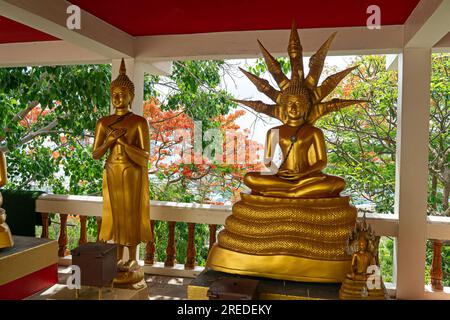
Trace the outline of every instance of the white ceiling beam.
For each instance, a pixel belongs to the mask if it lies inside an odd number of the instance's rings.
[[[389,71],[397,71],[398,69],[399,55],[395,54],[390,54],[386,55],[386,70]]]
[[[171,74],[172,70],[172,61],[157,61],[153,62],[149,61],[144,61],[137,59],[137,61],[141,64],[144,71],[144,72],[149,74],[156,75],[167,76]]]
[[[405,40],[404,38],[405,47],[412,48],[431,48],[443,38],[450,30],[450,0],[421,0],[405,23]]]
[[[256,39],[260,39],[267,49],[274,55],[285,55],[289,38],[290,30],[265,30],[261,31],[251,31],[208,33],[200,34],[151,36],[135,37],[135,50],[136,58],[142,60],[161,61],[198,59],[251,58],[261,55]],[[314,29],[298,29],[304,50],[304,55],[308,56],[315,52],[334,31],[339,32],[330,49],[330,55],[375,54],[400,53],[403,46],[403,26],[385,26],[378,30],[370,30],[365,27],[328,28]]]
[[[40,66],[63,65],[88,64],[106,64],[111,63],[112,59],[98,54],[94,52],[76,46],[61,40],[54,41],[31,42],[21,43],[0,44],[0,67]],[[156,75],[162,75],[166,76],[171,74],[172,70],[172,61],[155,61],[157,62],[136,60],[141,66],[146,73]]]
[[[0,67],[38,66],[61,65],[84,64],[98,64],[111,63],[111,59],[88,50],[60,40],[55,41],[32,42],[22,43],[0,44]]]
[[[67,12],[67,8],[72,4],[64,0],[0,0],[0,11],[1,15],[25,25],[56,37],[60,39],[110,58],[134,57],[133,44],[133,37],[85,11],[81,10],[81,29],[70,30],[67,26],[67,19],[71,16]]]
[[[450,32],[440,40],[433,48],[433,52],[450,52]]]

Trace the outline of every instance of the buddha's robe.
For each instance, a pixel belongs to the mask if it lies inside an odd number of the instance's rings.
[[[146,118],[131,114],[116,124],[117,115],[101,118],[97,124],[96,133],[96,141],[94,145],[94,150],[100,142],[105,140],[108,130],[122,128],[126,129],[125,135],[121,137],[123,143],[116,142],[110,149],[103,174],[103,214],[102,225],[99,238],[102,242],[111,240],[115,243],[126,246],[133,246],[143,242],[148,242],[153,238],[150,226],[149,201],[148,163],[149,153],[149,130]],[[111,123],[115,123],[110,127],[109,127]]]

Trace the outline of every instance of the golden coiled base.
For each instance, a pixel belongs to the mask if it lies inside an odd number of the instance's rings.
[[[348,237],[356,222],[356,208],[350,205],[348,197],[305,199],[293,199],[268,197],[246,194],[242,194],[242,200],[234,204],[232,210],[232,215],[227,218],[225,224],[225,229],[219,233],[218,240],[219,246],[225,249],[253,255],[289,255],[317,260],[346,260],[350,259],[345,250]]]
[[[233,205],[232,214],[226,219],[225,229],[218,234],[218,243],[211,252],[207,264],[214,270],[225,272],[297,281],[320,282],[341,282],[350,268],[351,257],[345,251],[348,237],[356,222],[356,208],[350,205],[348,197],[304,199],[266,197],[257,195],[241,194],[241,200]]]
[[[221,247],[244,253],[258,255],[277,255],[282,254],[324,260],[348,260],[349,258],[344,249],[347,241],[328,242],[330,243],[315,240],[308,240],[301,237],[282,235],[269,236],[261,238],[256,238],[245,235],[240,235],[230,232],[226,229],[218,234],[218,242]]]
[[[350,269],[351,261],[347,260],[339,261],[334,261],[318,260],[306,258],[284,255],[260,256],[241,253],[222,248],[216,244],[211,250],[208,258],[206,267],[218,271],[233,274],[270,278],[274,279],[307,282],[332,283],[339,283],[343,281],[346,274]]]

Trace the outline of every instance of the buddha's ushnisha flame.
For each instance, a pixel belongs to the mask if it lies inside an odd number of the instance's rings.
[[[126,74],[126,68],[125,63],[123,58],[122,58],[120,68],[119,70],[119,74],[116,79],[111,82],[110,88],[111,92],[113,88],[118,87],[126,87],[132,95],[134,95],[135,89],[133,82],[130,80]]]
[[[303,66],[303,50],[297,30],[297,25],[293,20],[288,47],[288,51],[291,67],[291,80],[284,74],[279,63],[265,48],[258,39],[259,45],[268,70],[278,84],[279,90],[271,86],[267,80],[258,77],[249,72],[242,69],[241,70],[256,87],[261,92],[271,99],[276,104],[268,104],[258,101],[234,100],[238,103],[248,106],[257,112],[262,113],[280,120],[285,124],[287,120],[286,115],[283,109],[285,105],[284,101],[290,95],[302,95],[305,101],[309,101],[308,106],[309,109],[306,121],[312,124],[320,118],[329,113],[354,104],[361,103],[367,101],[361,100],[333,99],[328,101],[323,101],[351,71],[358,67],[352,67],[332,75],[325,79],[319,87],[318,82],[323,70],[324,62],[331,44],[337,33],[333,33],[328,39],[310,59],[309,64],[309,73],[305,78]]]

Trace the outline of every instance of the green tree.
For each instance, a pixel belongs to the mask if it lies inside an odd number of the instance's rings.
[[[56,151],[61,153],[65,148],[73,148],[84,147],[83,141],[92,134],[97,119],[107,114],[109,109],[109,82],[111,69],[110,65],[85,65],[78,66],[36,67],[6,68],[0,69],[0,103],[4,106],[0,112],[0,149],[7,154],[8,166],[10,181],[7,187],[12,188],[28,188],[32,187],[49,189],[59,168],[59,163],[55,160],[53,155]],[[65,166],[66,173],[69,177],[79,171],[76,166]],[[71,184],[69,189],[73,189],[75,185]]]
[[[347,182],[346,192],[356,198],[361,198],[374,203],[376,212],[393,213],[395,182],[395,163],[397,110],[397,76],[396,72],[385,70],[385,58],[381,56],[363,56],[357,58],[349,64],[353,65],[359,64],[358,70],[343,81],[334,94],[349,98],[366,99],[371,102],[345,108],[320,120],[317,125],[325,131],[328,144],[329,160],[330,164],[327,170],[330,173],[344,177]]]

